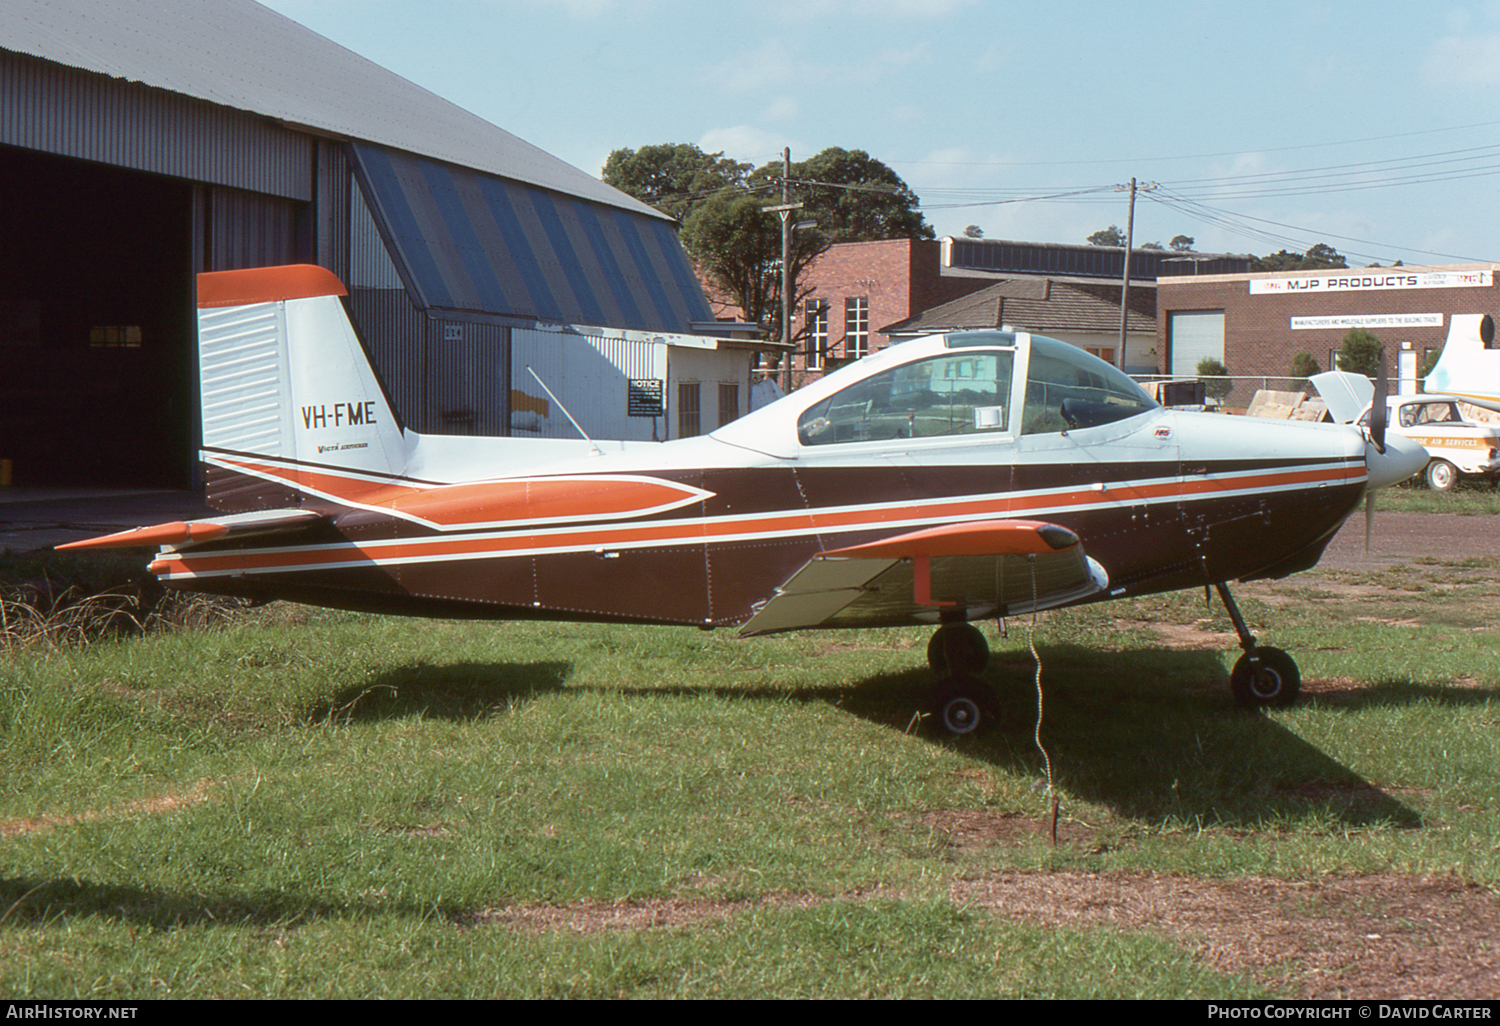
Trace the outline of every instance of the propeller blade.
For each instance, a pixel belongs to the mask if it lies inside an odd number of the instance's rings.
[[[1371,440],[1378,452],[1384,454],[1387,422],[1389,384],[1383,347],[1379,352],[1377,375],[1369,426]]]

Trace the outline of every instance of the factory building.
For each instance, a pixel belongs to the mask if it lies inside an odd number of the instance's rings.
[[[577,437],[557,400],[595,437],[661,439],[706,431],[748,410],[752,343],[719,338],[711,310],[668,218],[556,158],[250,0],[187,0],[165,5],[143,0],[0,0],[0,373],[0,452],[18,484],[183,487],[196,481],[198,424],[195,273],[297,262],[324,265],[348,284],[350,310],[405,424],[423,432]]]
[[[1404,266],[1266,273],[1214,274],[1158,280],[1158,344],[1165,374],[1193,376],[1199,361],[1208,357],[1223,362],[1231,376],[1289,376],[1297,353],[1309,353],[1324,370],[1335,369],[1334,356],[1350,328],[1365,328],[1384,343],[1387,370],[1402,392],[1415,392],[1422,361],[1442,350],[1454,314],[1500,314],[1499,265],[1486,263],[1446,266]]]

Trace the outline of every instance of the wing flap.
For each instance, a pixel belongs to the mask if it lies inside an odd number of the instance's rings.
[[[158,546],[182,547],[220,540],[291,532],[324,519],[323,515],[312,510],[286,509],[250,512],[194,521],[179,521],[127,530],[108,535],[57,545],[57,550],[74,550]]]
[[[813,627],[896,625],[939,621],[945,608],[973,619],[991,615],[1014,615],[1082,601],[1108,587],[1108,575],[1098,563],[1087,557],[1076,535],[1057,525],[1033,521],[996,521],[938,527],[821,553],[800,568],[742,628],[744,636]]]

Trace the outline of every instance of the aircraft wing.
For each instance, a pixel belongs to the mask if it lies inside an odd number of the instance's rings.
[[[964,619],[1020,614],[1079,601],[1108,588],[1108,575],[1100,565],[1087,557],[1077,536],[1066,528],[1037,521],[1007,520],[947,525],[911,532],[851,547],[824,551],[802,566],[746,623],[740,632],[746,636],[805,628],[938,622],[944,609],[963,611]]]
[[[58,550],[153,546],[181,546],[219,540],[285,533],[306,527],[324,518],[322,513],[301,509],[281,509],[233,514],[187,522],[180,521],[128,530],[109,535],[57,545]]]

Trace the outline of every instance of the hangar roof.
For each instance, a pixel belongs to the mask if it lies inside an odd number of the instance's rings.
[[[448,101],[259,4],[243,0],[0,0],[0,47],[80,69],[129,80],[281,120],[288,125],[391,147],[657,218],[665,215]]]

